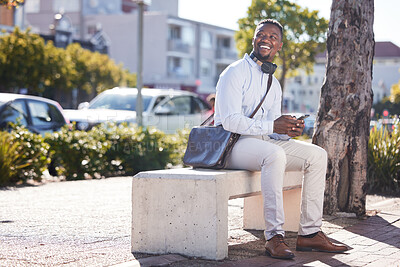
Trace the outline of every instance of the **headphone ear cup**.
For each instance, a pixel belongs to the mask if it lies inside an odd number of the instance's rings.
[[[260,63],[262,62],[258,60],[258,58],[254,55],[253,51],[250,55],[250,58],[260,66],[263,73],[269,74],[273,74],[275,71],[277,67],[277,65],[271,62]]]
[[[261,68],[263,72],[269,74],[273,74],[275,71],[277,67],[277,65],[273,63],[269,62],[265,63],[262,63]]]

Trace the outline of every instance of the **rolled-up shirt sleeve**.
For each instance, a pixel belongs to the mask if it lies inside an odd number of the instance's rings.
[[[248,118],[257,106],[260,100],[254,99],[250,102],[244,100],[244,95],[246,92],[246,87],[251,86],[255,82],[251,76],[251,72],[247,73],[250,75],[243,75],[243,69],[239,67],[228,68],[221,75],[217,85],[216,96],[216,110],[217,118],[216,122],[220,122],[226,130],[244,135],[261,135],[273,133],[273,123],[276,118],[280,116],[281,100],[281,90],[272,90],[274,94],[268,98],[273,101],[272,105],[264,105],[271,107],[267,110],[262,107],[253,118]],[[265,93],[266,87],[266,83],[263,87],[263,93]]]

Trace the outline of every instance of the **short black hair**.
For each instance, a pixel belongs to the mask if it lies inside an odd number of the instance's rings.
[[[277,20],[273,19],[265,19],[261,21],[260,21],[257,26],[256,28],[257,28],[262,25],[265,24],[271,24],[277,26],[279,28],[281,35],[282,38],[283,36],[283,27]]]

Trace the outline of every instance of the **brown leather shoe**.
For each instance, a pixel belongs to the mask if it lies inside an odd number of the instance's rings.
[[[284,259],[291,259],[295,256],[292,251],[288,248],[287,244],[285,243],[282,235],[278,234],[279,235],[276,235],[266,242],[265,247],[267,254],[273,258]]]
[[[296,250],[299,251],[318,251],[323,252],[338,253],[342,253],[350,249],[348,247],[344,245],[340,245],[332,243],[326,235],[321,231],[318,234],[311,238],[307,238],[300,236],[297,237]]]

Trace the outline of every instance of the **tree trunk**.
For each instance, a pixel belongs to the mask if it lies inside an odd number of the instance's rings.
[[[286,80],[285,77],[287,72],[287,68],[286,68],[285,64],[282,64],[282,71],[281,76],[279,80],[281,86],[282,92],[282,96],[283,94],[283,93],[285,89],[285,84]]]
[[[365,205],[366,193],[365,188],[367,173],[367,151],[369,135],[370,112],[372,103],[372,68],[375,44],[373,30],[374,0],[333,0],[332,4],[327,43],[328,58],[326,74],[326,78],[321,90],[321,97],[313,143],[323,147],[328,153],[328,166],[324,205],[324,214],[331,214],[337,211],[354,212],[359,216],[365,214]]]
[[[284,51],[280,51],[281,54],[282,52],[282,56],[280,57],[282,61],[281,69],[281,73],[279,78],[279,82],[281,86],[282,91],[282,95],[283,95],[285,88],[285,84],[286,80],[285,77],[287,73],[288,70],[287,65],[286,58],[287,58]]]

